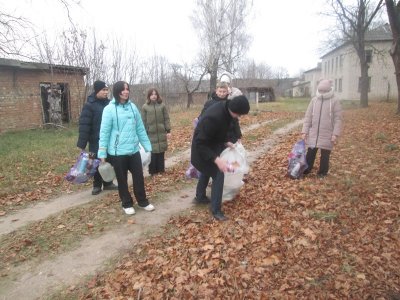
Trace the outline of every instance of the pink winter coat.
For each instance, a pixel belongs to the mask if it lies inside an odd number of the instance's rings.
[[[307,135],[306,141],[307,147],[324,149],[328,150],[332,150],[333,146],[331,139],[333,135],[338,136],[341,134],[342,124],[342,108],[339,100],[335,96],[333,90],[322,94],[317,91],[316,96],[311,101],[307,109],[304,120],[302,131],[302,133]]]

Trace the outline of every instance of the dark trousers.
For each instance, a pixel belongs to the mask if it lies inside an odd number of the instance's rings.
[[[120,199],[122,203],[122,207],[127,208],[133,206],[133,200],[129,191],[128,182],[128,171],[130,171],[132,175],[133,187],[134,194],[139,206],[144,207],[148,205],[149,203],[146,197],[142,164],[141,160],[140,151],[132,155],[109,156],[110,162],[113,166],[115,171],[118,184],[118,190]]]
[[[318,173],[318,175],[327,175],[329,168],[329,160],[331,152],[331,150],[321,149],[320,149],[321,154],[320,155],[320,165]],[[314,165],[315,160],[317,152],[319,148],[308,148],[306,156],[306,159],[308,166],[304,173],[306,174],[310,173]]]
[[[222,200],[224,181],[224,173],[219,171],[218,171],[216,175],[212,176],[211,195],[211,210],[213,214],[221,213]],[[210,176],[205,175],[202,173],[199,179],[196,189],[196,195],[197,199],[201,199],[201,197],[206,196],[206,190],[209,180]]]
[[[93,187],[97,187],[108,186],[114,183],[112,182],[105,182],[102,178],[98,170],[97,168],[97,170],[93,177]],[[92,154],[91,158],[97,158],[97,154]],[[109,162],[109,159],[108,158],[105,160]]]
[[[200,200],[206,197],[206,189],[208,185],[210,178],[211,177],[204,174],[202,172],[199,177],[196,189],[196,197],[199,201]]]
[[[165,152],[160,152],[162,153],[151,153],[151,161],[149,165],[149,174],[151,175],[162,172],[165,172],[165,161],[164,156]]]

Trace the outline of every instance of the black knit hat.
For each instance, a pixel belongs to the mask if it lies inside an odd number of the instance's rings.
[[[230,111],[240,115],[244,115],[249,113],[250,107],[248,99],[243,95],[242,95],[234,97],[232,100],[230,100],[228,104],[228,109],[229,107]]]
[[[104,88],[108,88],[108,87],[105,82],[99,80],[94,82],[93,87],[95,95],[101,90]]]

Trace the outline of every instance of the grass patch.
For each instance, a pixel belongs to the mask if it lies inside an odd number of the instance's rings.
[[[382,141],[386,141],[387,139],[386,135],[383,133],[381,132],[376,134],[376,139]]]
[[[385,150],[388,151],[394,151],[399,149],[399,146],[395,144],[389,144],[385,146]]]
[[[311,217],[318,220],[329,221],[333,221],[338,217],[338,213],[336,212],[323,212],[313,211],[309,213],[310,217]]]
[[[310,98],[283,98],[273,102],[267,102],[259,103],[258,108],[257,108],[255,104],[252,104],[251,107],[256,107],[256,110],[264,111],[268,111],[291,112],[305,112],[310,101]]]
[[[32,189],[36,187],[36,182],[44,178],[49,172],[53,172],[59,175],[64,175],[79,153],[75,146],[77,141],[78,131],[76,126],[66,129],[40,129],[6,133],[0,136],[0,158],[2,162],[0,169],[0,173],[4,175],[0,183],[0,190],[4,193],[17,193]]]

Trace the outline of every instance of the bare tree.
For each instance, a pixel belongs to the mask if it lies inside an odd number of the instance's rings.
[[[192,18],[192,22],[194,27],[197,31],[202,46],[200,51],[200,60],[210,76],[210,91],[214,89],[218,76],[218,72],[222,69],[234,74],[235,68],[235,64],[245,53],[249,44],[250,37],[246,32],[246,21],[249,11],[252,6],[252,1],[240,0],[196,0],[196,6]]]
[[[335,43],[343,44],[350,43],[353,47],[360,61],[360,69],[361,73],[360,80],[360,107],[368,107],[368,91],[369,87],[368,70],[368,62],[366,54],[366,41],[365,37],[366,33],[370,28],[371,24],[383,5],[383,0],[374,1],[366,0],[357,0],[355,4],[344,5],[344,0],[329,0],[332,11],[328,14],[336,19],[338,25],[333,29],[337,31],[332,34]]]
[[[29,41],[29,37],[27,33],[28,29],[31,24],[27,19],[9,14],[0,10],[0,54],[6,56],[23,56],[21,50],[25,44]]]
[[[393,42],[392,47],[390,51],[393,61],[395,69],[396,78],[398,95],[397,106],[397,114],[400,114],[400,43],[400,0],[395,4],[396,1],[392,0],[385,0],[387,12],[392,33],[393,37]]]
[[[192,103],[193,105],[193,95],[199,88],[202,82],[203,77],[206,75],[206,69],[199,69],[199,67],[194,64],[190,65],[186,63],[184,65],[172,64],[171,66],[173,70],[175,76],[178,80],[183,86],[187,95],[187,102],[186,107],[189,108]]]
[[[271,68],[268,64],[264,63],[257,63],[253,60],[245,60],[238,64],[237,72],[238,78],[249,79],[270,79],[272,76],[272,70]]]

